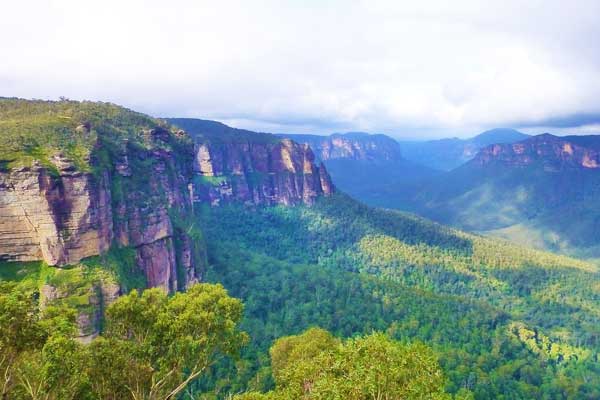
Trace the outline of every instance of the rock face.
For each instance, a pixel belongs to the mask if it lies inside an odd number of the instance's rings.
[[[183,118],[174,118],[167,121],[185,130],[192,136],[196,144],[195,151],[193,197],[196,202],[207,202],[213,205],[231,202],[259,205],[275,205],[312,204],[319,195],[328,196],[334,192],[334,187],[324,165],[315,161],[315,156],[309,145],[301,144],[289,139],[282,139],[276,135],[256,132],[233,128],[215,121]]]
[[[111,244],[113,226],[110,194],[106,174],[94,182],[90,174],[76,173],[65,159],[54,158],[60,176],[51,176],[48,170],[36,164],[31,168],[24,168],[0,174],[0,257],[6,260],[19,261],[45,260],[49,265],[59,265],[72,263],[107,250]]]
[[[53,172],[37,163],[30,167],[0,172],[0,260],[17,261],[43,260],[50,265],[74,264],[84,258],[106,252],[112,244],[136,248],[138,265],[145,273],[150,286],[163,288],[172,291],[198,281],[202,261],[192,258],[194,244],[181,229],[175,227],[169,215],[169,209],[177,209],[180,213],[189,211],[192,205],[188,185],[192,177],[192,144],[179,150],[189,154],[176,154],[167,146],[178,138],[164,128],[157,128],[147,133],[151,144],[149,148],[141,148],[126,141],[119,147],[119,154],[111,154],[111,164],[94,173],[77,171],[70,161],[59,156],[50,160],[57,169]],[[177,282],[177,267],[184,269],[180,275],[185,277],[185,282]],[[174,242],[175,236],[181,244],[176,252]]]
[[[597,139],[593,137],[578,137],[574,136],[568,137],[559,137],[549,134],[542,134],[523,141],[511,144],[495,144],[482,149],[472,162],[482,166],[494,163],[516,167],[524,167],[540,162],[546,170],[569,168],[576,168],[595,169],[600,168],[600,143],[596,143]]]
[[[272,205],[277,204],[290,205],[303,203],[308,205],[313,204],[317,197],[322,195],[329,196],[335,189],[323,164],[317,166],[312,151],[308,145],[302,145],[286,139],[269,143],[253,143],[251,138],[244,142],[214,144],[210,143],[201,143],[196,145],[196,155],[195,172],[197,177],[194,188],[195,201],[204,201],[214,205],[234,201],[258,205]]]
[[[339,159],[344,159],[366,161],[376,161],[380,162],[398,160],[402,158],[400,146],[398,142],[388,136],[380,134],[371,134],[356,132],[341,134],[333,134],[329,136],[307,135],[280,135],[294,140],[298,142],[308,144],[313,150],[319,160],[325,161]]]

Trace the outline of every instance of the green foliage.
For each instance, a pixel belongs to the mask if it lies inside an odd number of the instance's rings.
[[[81,261],[81,264],[90,270],[106,270],[115,277],[123,292],[127,292],[133,289],[141,290],[147,287],[147,283],[145,274],[138,266],[136,262],[136,250],[130,247],[122,247],[112,246],[107,252],[98,256],[90,257]]]
[[[233,128],[215,121],[187,118],[166,118],[167,122],[183,129],[195,138],[199,142],[210,142],[213,147],[215,146],[231,144],[240,144],[259,143],[263,144],[276,143],[280,141],[278,137],[272,134],[255,132]]]
[[[24,283],[6,282],[0,282],[0,377],[0,393],[3,398],[11,398],[11,393],[29,392],[39,385],[29,381],[40,372],[31,373],[34,366],[41,366],[40,360],[42,351],[51,337],[71,334],[75,333],[75,313],[68,309],[53,307],[49,307],[42,311],[37,302],[37,297],[31,286]]]
[[[300,335],[290,336],[278,339],[273,345],[270,350],[271,364],[273,375],[277,384],[283,386],[288,384],[286,374],[294,370],[300,362],[310,361],[314,359],[322,353],[335,348],[339,345],[339,341],[332,336],[329,332],[319,328],[311,328]]]
[[[159,143],[151,138],[150,131],[155,128],[170,129],[168,125],[164,122],[110,103],[94,102],[26,100],[0,97],[0,171],[22,166],[30,166],[36,160],[52,174],[59,174],[52,157],[60,154],[72,161],[76,169],[81,171],[99,173],[104,170],[113,168],[113,162],[118,159],[126,145],[132,148],[145,149],[162,146],[176,150],[190,142],[190,138],[173,135],[169,143]],[[133,158],[130,162],[137,164],[151,161]],[[148,174],[140,174],[137,178],[141,179]]]
[[[225,176],[210,176],[198,175],[193,178],[196,180],[195,184],[199,185],[218,186],[227,181],[228,178]]]
[[[43,285],[50,276],[55,272],[54,268],[50,267],[42,261],[22,262],[4,262],[0,261],[0,281],[8,281],[19,282],[37,287]]]
[[[450,398],[444,392],[444,378],[434,354],[423,344],[401,344],[380,333],[349,339],[342,343],[323,330],[312,329],[300,335],[277,340],[271,349],[273,372],[276,377],[277,387],[267,398],[290,399],[345,399],[349,400],[410,399],[435,399]],[[237,398],[250,399],[257,397],[256,392]]]
[[[134,134],[134,129],[143,127],[148,128],[155,122],[150,118],[108,103],[103,103],[64,101],[57,102],[45,101],[36,101],[0,98],[0,129],[3,133],[0,139],[0,158],[7,168],[30,165],[33,160],[38,160],[44,166],[54,169],[51,159],[55,154],[61,152],[75,163],[78,169],[88,171],[91,152],[99,134]],[[84,125],[94,126],[90,131]]]
[[[122,348],[125,344],[129,347],[129,352],[137,357],[135,374],[127,384],[135,398],[155,399],[172,398],[185,389],[188,384],[196,379],[219,357],[225,355],[235,355],[247,340],[246,335],[238,330],[237,323],[241,318],[243,308],[241,302],[228,296],[222,285],[193,285],[186,293],[178,293],[169,298],[161,289],[147,289],[141,296],[135,291],[121,297],[108,308],[106,315],[107,320],[105,337]]]
[[[440,222],[471,231],[483,232],[508,239],[516,243],[579,257],[596,258],[600,255],[600,247],[597,240],[599,231],[597,222],[600,212],[598,190],[600,177],[597,170],[578,166],[563,166],[549,154],[528,166],[506,165],[498,162],[482,166],[476,163],[470,163],[413,186],[392,186],[379,195],[384,206],[411,211]],[[574,144],[578,141],[569,138]]]
[[[25,290],[20,284],[2,282],[0,286],[0,364],[2,380],[0,386],[2,398],[19,399],[175,399],[192,382],[207,371],[211,364],[223,356],[235,356],[248,337],[236,327],[242,315],[242,302],[228,296],[221,285],[202,284],[191,287],[188,292],[169,297],[160,289],[149,289],[140,294],[135,291],[118,299],[106,312],[107,328],[103,335],[86,345],[74,339],[76,313],[73,309],[52,307],[40,308],[34,292]]]
[[[320,201],[313,207],[278,207],[249,209],[234,205],[203,209],[199,213],[208,247],[210,269],[207,279],[222,282],[234,295],[243,298],[247,311],[243,325],[253,338],[251,346],[244,352],[245,364],[223,365],[202,388],[213,387],[215,392],[266,391],[274,384],[265,377],[270,367],[265,355],[270,343],[278,337],[293,334],[318,324],[338,336],[345,337],[380,330],[401,341],[420,339],[439,352],[442,367],[448,377],[447,390],[457,396],[470,392],[477,398],[594,398],[598,393],[600,373],[595,365],[598,356],[599,294],[598,272],[593,264],[524,248],[509,243],[467,234],[397,212],[372,209],[339,195]],[[529,334],[515,335],[514,323],[535,334],[535,341],[527,340]]]

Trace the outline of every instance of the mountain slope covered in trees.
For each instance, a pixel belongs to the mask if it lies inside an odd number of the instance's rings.
[[[249,363],[235,373],[233,381],[254,381],[258,389],[269,388],[268,369],[264,354],[270,343],[279,336],[299,332],[311,326],[321,326],[342,337],[381,329],[400,341],[423,340],[439,353],[443,369],[449,378],[447,388],[452,394],[464,389],[472,390],[476,398],[592,398],[596,396],[598,339],[600,316],[597,267],[589,263],[516,246],[506,242],[463,233],[402,213],[369,208],[343,195],[319,200],[313,207],[249,209],[235,205],[201,210],[200,216],[207,240],[210,268],[207,278],[222,283],[245,302],[247,309],[244,325],[254,339],[246,355]],[[264,366],[256,371],[253,363]]]
[[[467,230],[491,233],[531,246],[586,257],[597,258],[600,254],[600,244],[598,240],[600,215],[599,202],[600,174],[598,152],[600,145],[600,136],[570,136],[560,137],[544,134],[517,143],[492,145],[482,149],[474,159],[465,165],[411,188],[397,187],[393,193],[388,193],[390,206],[415,212],[443,223],[451,224]]]

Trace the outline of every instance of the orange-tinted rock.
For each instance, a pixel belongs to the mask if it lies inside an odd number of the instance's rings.
[[[196,196],[195,201],[208,202],[213,205],[230,202],[241,202],[250,204],[274,205],[313,204],[317,197],[323,195],[327,196],[333,193],[334,187],[324,165],[317,166],[314,155],[309,146],[285,139],[268,143],[256,143],[250,138],[244,142],[211,144],[206,142],[196,146],[195,169],[199,179],[194,190]]]
[[[596,143],[593,137],[577,136],[558,137],[550,134],[542,134],[514,144],[495,144],[482,149],[472,161],[481,165],[496,163],[513,166],[525,166],[536,163],[542,163],[548,171],[563,168],[580,168],[593,169],[600,168],[600,143]]]

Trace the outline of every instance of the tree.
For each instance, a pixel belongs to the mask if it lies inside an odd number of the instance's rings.
[[[368,336],[349,339],[344,342],[335,339],[328,332],[313,328],[301,335],[282,338],[276,341],[271,350],[273,372],[277,385],[275,391],[265,394],[261,394],[253,392],[238,396],[239,400],[270,399],[317,399],[322,400],[335,399],[358,400],[425,399],[443,399],[450,398],[444,391],[445,379],[432,351],[424,345],[419,343],[405,345],[390,339],[382,333],[374,333]]]
[[[88,345],[80,343],[75,337],[75,314],[73,310],[48,307],[41,311],[34,291],[28,291],[16,284],[0,283],[0,364],[2,376],[2,399],[43,399],[47,400],[90,399],[113,400],[131,398],[135,400],[174,399],[210,366],[222,357],[236,355],[248,336],[237,328],[244,307],[240,301],[230,297],[221,285],[199,284],[171,297],[159,289],[149,289],[139,294],[136,290],[116,300],[106,311],[106,332]]]
[[[0,384],[1,394],[3,399],[16,397],[13,393],[23,391],[29,396],[34,399],[46,394],[51,390],[51,386],[44,371],[50,373],[59,373],[59,369],[50,368],[45,364],[52,353],[51,345],[57,341],[50,338],[66,337],[75,333],[75,311],[66,308],[48,307],[40,309],[37,299],[37,293],[29,285],[10,282],[0,282],[0,369],[1,379]],[[69,364],[60,356],[57,361],[64,372],[64,367]],[[67,389],[63,382],[59,385],[63,390]],[[53,377],[58,379],[58,374]]]
[[[108,370],[103,376],[103,370],[96,368],[91,369],[105,381],[120,384],[119,379],[125,380],[125,385],[134,399],[173,399],[221,357],[226,355],[234,356],[247,341],[247,335],[239,330],[237,326],[242,316],[243,306],[241,302],[228,296],[226,290],[220,285],[198,284],[189,288],[187,292],[168,297],[162,289],[150,289],[143,292],[141,296],[135,291],[120,298],[107,309],[107,329],[105,337],[108,342],[96,344],[93,350],[98,354],[109,352],[113,348],[132,355],[130,359],[119,357],[118,361],[127,372],[121,377],[116,377]],[[101,358],[95,356],[96,362]]]

